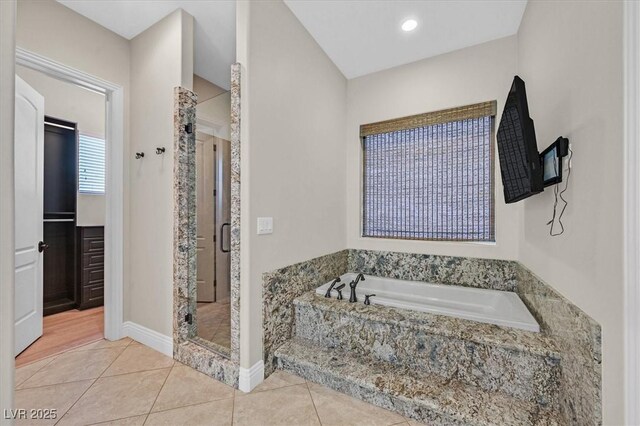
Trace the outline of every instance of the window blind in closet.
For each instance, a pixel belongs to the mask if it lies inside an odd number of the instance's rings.
[[[79,139],[79,192],[84,193],[105,194],[105,140],[87,135],[80,134]]]

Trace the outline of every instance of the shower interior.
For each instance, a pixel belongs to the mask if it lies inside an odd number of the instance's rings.
[[[197,76],[194,76],[194,88],[199,97],[196,109],[196,217],[197,243],[196,312],[194,316],[198,340],[207,342],[213,349],[218,349],[222,353],[227,353],[230,349],[230,224],[231,220],[230,203],[230,177],[231,159],[230,136],[230,92],[223,89]]]

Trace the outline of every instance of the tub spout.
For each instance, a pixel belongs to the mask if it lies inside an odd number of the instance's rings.
[[[360,280],[365,281],[365,276],[361,273],[359,273],[356,278],[355,280],[350,282],[350,290],[351,288],[349,303],[353,303],[357,302],[356,289],[357,285]]]

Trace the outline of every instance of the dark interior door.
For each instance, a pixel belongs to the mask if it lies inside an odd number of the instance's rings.
[[[48,247],[44,252],[43,267],[43,282],[44,316],[76,307],[76,300],[76,240],[75,236],[76,226],[77,172],[77,129],[76,124],[45,117],[44,166],[44,240]]]

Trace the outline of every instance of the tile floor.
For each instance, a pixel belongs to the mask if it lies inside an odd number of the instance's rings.
[[[213,342],[226,348],[230,348],[230,334],[231,330],[230,315],[230,299],[226,299],[225,301],[209,303],[198,303],[196,316],[197,328],[197,333],[200,338]]]
[[[115,342],[99,341],[21,367],[16,370],[16,408],[48,408],[57,410],[57,419],[19,421],[15,424],[49,425],[85,425],[94,424],[117,425],[357,425],[411,425],[416,424],[399,415],[352,398],[285,372],[276,372],[250,393],[238,391],[130,339],[126,338]]]

